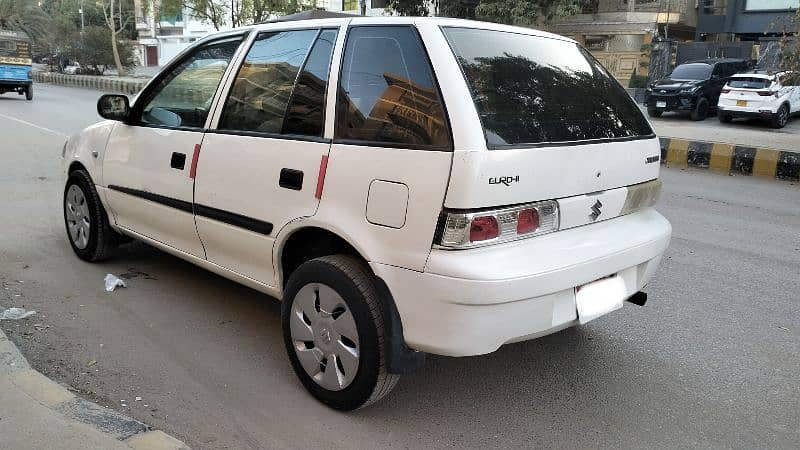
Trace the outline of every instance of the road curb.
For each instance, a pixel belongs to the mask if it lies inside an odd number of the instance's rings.
[[[135,79],[123,79],[111,77],[100,76],[78,75],[65,74],[46,72],[33,72],[33,81],[65,86],[71,86],[110,92],[115,92],[127,94],[136,94],[141,90],[150,79],[149,78]]]
[[[31,368],[28,362],[11,340],[0,329],[0,378],[6,378],[17,389],[27,395],[31,400],[66,417],[70,421],[78,422],[93,428],[113,439],[121,442],[133,449],[142,450],[171,450],[188,449],[189,447],[181,441],[134,419],[76,396],[68,389]]]
[[[785,181],[800,181],[800,152],[745,146],[731,144],[661,137],[660,141],[661,145],[661,161],[668,166],[701,168],[718,173],[736,175],[748,175]]]

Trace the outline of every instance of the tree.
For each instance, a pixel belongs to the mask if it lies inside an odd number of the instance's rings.
[[[568,16],[580,13],[584,8],[592,6],[598,0],[528,0],[524,1],[506,0],[482,0],[475,11],[478,19],[489,21],[517,25],[541,25],[550,21],[554,18]]]
[[[86,28],[81,38],[76,40],[71,55],[80,62],[82,67],[82,73],[97,75],[102,75],[109,66],[121,66],[124,70],[133,67],[136,62],[132,45],[127,41],[119,40],[113,44],[117,50],[115,54],[112,49],[112,32],[108,27],[91,25]]]
[[[222,0],[161,0],[159,7],[159,15],[175,16],[186,10],[194,17],[203,22],[210,23],[217,30],[227,23],[228,6],[226,1]]]
[[[480,0],[441,0],[439,3],[439,16],[448,17],[470,19],[476,19],[476,8],[480,2]]]
[[[106,25],[111,33],[109,37],[111,44],[111,48],[114,61],[118,75],[123,76],[127,73],[127,68],[130,67],[123,64],[120,54],[119,45],[117,36],[126,29],[133,19],[133,15],[129,14],[123,14],[122,8],[120,4],[122,0],[100,0],[98,3],[102,5]]]
[[[424,0],[388,0],[386,4],[386,9],[401,16],[427,16],[429,13],[428,3]]]
[[[0,29],[24,32],[35,42],[45,37],[47,34],[49,22],[49,17],[38,5],[35,0],[0,0]]]
[[[800,71],[800,36],[800,8],[797,8],[791,16],[787,18],[783,31],[779,40],[780,68],[787,70]]]

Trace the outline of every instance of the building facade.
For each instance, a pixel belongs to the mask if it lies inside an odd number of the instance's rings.
[[[627,86],[633,74],[647,75],[648,46],[656,36],[685,41],[694,40],[697,20],[696,0],[599,0],[594,10],[586,10],[581,14],[553,20],[546,30],[571,37],[584,44],[592,53],[623,85]]]
[[[699,11],[696,33],[697,41],[757,41],[773,39],[782,33],[789,20],[800,5],[800,0],[701,0],[702,6]]]

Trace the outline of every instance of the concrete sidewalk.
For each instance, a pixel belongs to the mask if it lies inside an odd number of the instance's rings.
[[[159,450],[189,448],[184,444],[160,431],[152,431],[147,425],[76,396],[66,388],[32,369],[13,343],[0,330],[0,449],[46,449],[69,450],[100,449],[108,450],[123,449]]]

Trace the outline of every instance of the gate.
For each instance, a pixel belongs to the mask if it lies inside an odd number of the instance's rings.
[[[689,61],[701,60],[711,58],[734,58],[748,60],[752,60],[753,46],[753,42],[688,42],[677,44],[676,64],[680,64]]]
[[[653,41],[651,45],[650,58],[648,69],[648,84],[649,84],[664,77],[672,71],[673,67],[674,54],[677,42],[665,39],[661,40]]]

